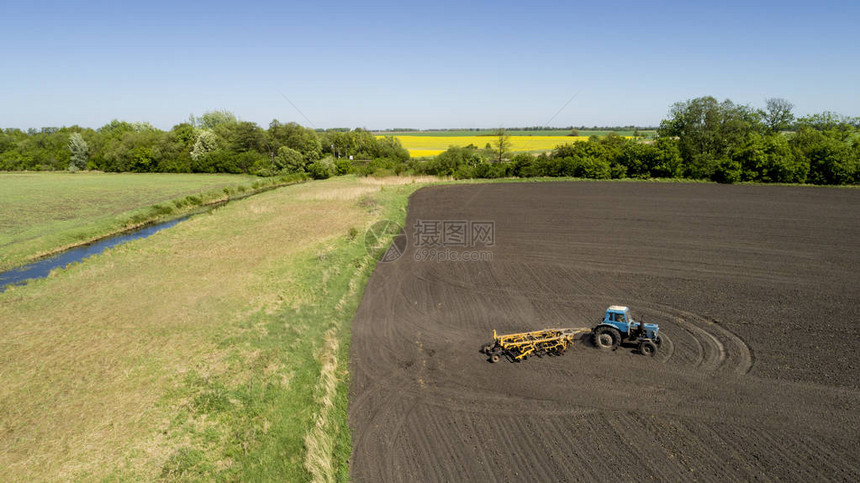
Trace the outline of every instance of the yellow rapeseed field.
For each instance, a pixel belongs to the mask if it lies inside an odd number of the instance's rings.
[[[395,136],[410,153],[411,157],[434,156],[444,151],[451,146],[467,146],[471,144],[483,149],[487,143],[491,144],[497,139],[493,136],[420,136],[399,135]],[[558,145],[587,140],[588,136],[510,136],[511,146],[511,151],[534,151],[551,150]]]

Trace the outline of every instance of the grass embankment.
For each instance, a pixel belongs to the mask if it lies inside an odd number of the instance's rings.
[[[345,178],[302,184],[264,193],[194,218],[144,240],[134,241],[23,287],[12,287],[0,297],[0,468],[6,480],[109,479],[146,480],[162,478],[288,481],[346,479],[351,448],[346,413],[348,377],[349,324],[375,262],[364,252],[363,230],[379,219],[404,220],[407,198],[420,184],[398,184],[404,181]]]
[[[37,173],[1,173],[0,181],[0,271],[4,270],[65,249],[156,221],[165,220],[191,212],[203,205],[252,192],[279,180],[240,175],[177,174]]]

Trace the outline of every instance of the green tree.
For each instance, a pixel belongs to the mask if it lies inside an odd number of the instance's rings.
[[[495,139],[493,143],[497,158],[497,162],[502,162],[506,154],[510,151],[512,142],[509,135],[504,128],[499,128],[493,131],[493,135]]]
[[[678,145],[677,141],[673,139],[665,138],[661,139],[657,139],[652,146],[656,147],[659,153],[655,160],[655,164],[651,165],[648,169],[650,176],[655,177],[670,178],[681,177],[683,173],[683,162]]]
[[[210,130],[203,130],[200,131],[190,154],[192,159],[196,161],[200,160],[204,156],[208,153],[214,151],[218,148],[218,137]]]
[[[71,134],[70,133],[68,145],[70,153],[69,171],[74,171],[86,169],[87,165],[89,148],[88,145],[80,133],[75,132]]]
[[[200,116],[201,117],[192,118],[196,127],[206,130],[212,130],[219,126],[227,124],[236,124],[239,122],[237,117],[232,113],[226,110],[215,110],[213,111],[209,111]]]
[[[452,176],[463,167],[473,167],[485,162],[487,160],[486,155],[479,150],[473,147],[464,147],[452,146],[429,161],[427,161],[422,170],[424,173],[439,176]]]
[[[336,158],[340,158],[348,156],[349,140],[346,132],[340,129],[331,129],[322,134],[321,141],[323,152],[331,154]]]
[[[519,177],[527,177],[531,174],[532,168],[535,163],[536,159],[532,154],[526,153],[517,153],[512,157],[511,162],[512,166],[511,171],[512,176]]]
[[[319,135],[312,129],[304,127],[296,123],[282,124],[276,119],[271,122],[268,130],[266,134],[265,143],[271,156],[276,155],[280,147],[286,146],[301,153],[306,160],[313,161],[321,158],[323,151],[323,146]],[[345,152],[347,146],[343,146]]]
[[[647,144],[627,140],[616,157],[607,157],[611,164],[613,178],[629,177],[634,178],[647,178],[651,177],[668,178],[681,176],[682,164],[681,157],[677,147],[677,141],[672,138],[660,138],[653,143]]]
[[[789,143],[795,151],[809,166],[808,182],[819,184],[848,184],[860,182],[860,149],[852,119],[829,112],[798,118],[797,125],[797,133],[790,139]]]
[[[172,142],[176,143],[180,149],[186,149],[189,153],[197,139],[197,132],[191,124],[186,123],[182,123],[174,126],[171,130],[171,134],[170,138]]]
[[[742,170],[741,178],[745,181],[795,183],[801,183],[805,181],[809,168],[808,162],[804,162],[791,147],[787,138],[779,133],[772,133],[764,135],[753,133],[749,137],[744,145],[733,153],[732,159],[740,163]]]
[[[131,171],[142,172],[154,171],[157,167],[162,158],[161,147],[166,137],[165,133],[156,129],[147,129],[139,131],[124,131],[120,138],[112,140],[105,145],[102,155],[100,168],[106,171],[119,172]]]
[[[131,161],[128,167],[128,171],[139,172],[151,172],[154,165],[155,154],[153,148],[148,146],[139,145],[130,151]]]
[[[376,158],[386,158],[402,162],[406,161],[410,158],[409,151],[403,147],[399,140],[393,136],[385,136],[376,140],[376,146],[374,156]]]
[[[377,141],[373,134],[361,128],[357,128],[346,134],[349,146],[348,150],[348,154],[353,156],[357,159],[373,159],[377,157]]]
[[[595,179],[609,179],[611,176],[611,166],[607,159],[603,158],[597,158],[587,157],[575,161],[574,166],[574,172],[572,176]]]
[[[764,122],[770,131],[775,133],[784,130],[789,129],[795,117],[792,112],[794,105],[785,99],[779,98],[769,98],[765,100],[766,106],[765,111],[762,113]]]
[[[158,151],[162,153],[162,157],[156,168],[160,172],[192,172],[192,160],[190,154],[193,148],[197,138],[197,133],[195,128],[189,123],[181,123],[173,127],[161,140]]]
[[[695,178],[704,178],[713,177],[720,166],[721,173],[718,177],[725,178],[726,169],[725,160],[730,158],[731,152],[741,146],[750,133],[764,131],[765,127],[761,119],[761,113],[746,106],[737,106],[729,100],[718,102],[715,98],[708,96],[674,104],[670,111],[669,119],[663,120],[658,130],[658,136],[662,137],[677,138],[682,158],[686,164],[686,175]]]
[[[233,124],[229,124],[225,134],[228,136],[229,149],[236,153],[243,153],[253,151],[260,152],[265,150],[266,141],[265,137],[265,133],[256,123],[250,122],[240,122]]]
[[[741,181],[743,172],[741,164],[737,160],[726,158],[719,158],[715,164],[711,179],[720,183],[733,183]]]
[[[293,173],[304,172],[306,167],[306,160],[300,152],[287,146],[281,146],[278,151],[273,163],[276,169],[288,173]]]
[[[848,142],[842,140],[836,135],[828,136],[827,132],[803,127],[790,141],[797,153],[809,164],[809,172],[807,181],[816,184],[850,184],[858,181],[858,171],[860,167],[859,151]]]
[[[337,174],[337,168],[332,158],[328,157],[323,159],[317,160],[311,163],[307,167],[307,171],[313,179],[326,179]]]
[[[803,117],[797,120],[797,128],[798,132],[805,130],[812,130],[820,132],[830,138],[842,141],[849,141],[858,128],[854,125],[857,119],[853,119],[831,112],[825,112]]]

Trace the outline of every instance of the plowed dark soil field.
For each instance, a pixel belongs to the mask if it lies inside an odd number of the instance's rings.
[[[860,204],[860,190],[769,186],[574,182],[468,185],[424,188],[411,197],[406,228],[410,243],[403,257],[376,267],[354,321],[351,351],[352,384],[349,414],[354,446],[350,472],[356,481],[657,480],[860,480]],[[660,325],[665,342],[655,358],[638,355],[631,346],[605,353],[584,342],[560,356],[490,364],[478,348],[499,333],[555,327],[593,326],[609,304],[629,305],[634,316]],[[492,260],[463,262],[417,260],[413,226],[420,220],[488,220],[496,222]]]

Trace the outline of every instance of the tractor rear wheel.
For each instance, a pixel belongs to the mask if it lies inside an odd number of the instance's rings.
[[[658,349],[656,344],[650,340],[642,340],[639,345],[639,352],[644,355],[652,357],[656,354]]]
[[[593,341],[595,346],[603,350],[614,350],[620,345],[621,339],[621,335],[619,331],[613,327],[599,326],[593,333]]]

